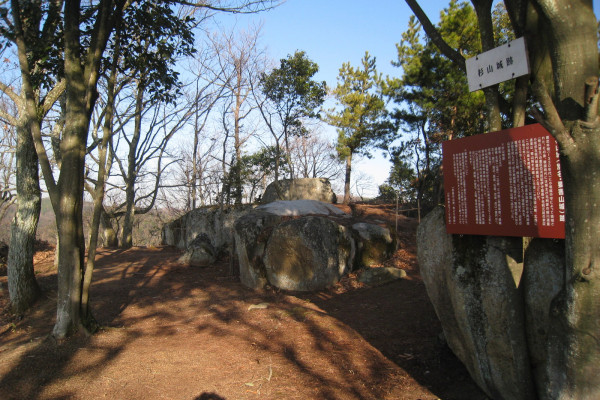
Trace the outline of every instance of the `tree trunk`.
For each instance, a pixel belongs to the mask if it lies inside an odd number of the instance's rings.
[[[35,301],[39,295],[40,289],[35,278],[33,265],[34,243],[39,218],[41,203],[38,169],[38,158],[29,129],[25,126],[17,126],[16,172],[18,201],[16,213],[11,228],[11,239],[7,263],[7,269],[9,296],[13,312],[21,313],[28,309]]]
[[[589,399],[600,397],[600,343],[598,337],[600,330],[600,243],[598,243],[598,228],[600,224],[600,182],[595,171],[600,171],[600,123],[588,126],[582,123],[574,127],[571,135],[578,138],[578,146],[581,150],[561,158],[565,194],[566,216],[566,265],[564,285],[560,293],[553,301],[550,313],[552,321],[548,344],[548,349],[560,349],[548,353],[556,355],[548,360],[549,376],[563,378],[550,381],[546,399],[560,398]]]
[[[495,46],[492,17],[491,12],[492,0],[474,0],[473,3],[478,19],[482,45],[483,52],[493,49]],[[484,89],[486,109],[486,113],[488,124],[488,131],[491,132],[502,130],[500,111],[499,94],[499,85],[494,85]]]
[[[56,215],[57,228],[60,239],[59,245],[57,316],[53,334],[56,338],[62,339],[77,331],[82,324],[80,307],[81,301],[81,286],[83,277],[85,245],[83,235],[82,213],[85,147],[88,129],[88,120],[84,107],[77,107],[82,101],[73,100],[70,95],[67,106],[67,120],[61,148],[62,157],[62,165],[58,188],[61,194]]]
[[[102,242],[104,247],[115,248],[113,247],[118,247],[118,239],[110,218],[106,213],[107,212],[102,211],[101,216]]]
[[[199,139],[200,131],[198,121],[199,108],[199,104],[197,102],[196,107],[196,111],[194,125],[194,136],[192,157],[191,192],[191,200],[190,204],[192,210],[196,209],[197,199],[197,194],[198,170],[198,151]]]
[[[79,28],[79,3],[67,1],[64,8],[64,61],[66,85],[66,107],[65,124],[60,148],[62,160],[58,182],[50,193],[55,213],[59,242],[57,313],[56,321],[53,330],[53,336],[58,339],[62,339],[76,332],[82,327],[86,328],[86,322],[81,319],[81,294],[84,265],[85,246],[83,234],[83,220],[82,216],[84,184],[85,158],[91,111],[97,98],[96,87],[98,76],[99,59],[87,59],[89,63],[85,69],[81,62]],[[44,172],[46,182],[53,183],[52,174]],[[98,43],[106,43],[109,34],[104,31],[105,37]],[[102,29],[95,33],[102,35]]]
[[[550,57],[552,61],[554,89],[545,93],[540,86],[534,86],[536,96],[545,109],[545,124],[558,141],[561,152],[561,162],[565,191],[566,223],[566,256],[565,281],[561,293],[553,301],[550,313],[553,323],[549,338],[548,348],[561,355],[549,359],[549,368],[555,377],[561,377],[551,382],[550,398],[562,398],[592,399],[600,398],[600,278],[600,243],[598,233],[600,222],[600,123],[598,119],[598,68],[597,23],[590,0],[583,2],[576,7],[568,0],[539,0],[537,5],[545,24]]]
[[[133,245],[133,226],[135,210],[134,205],[134,188],[132,184],[128,183],[126,187],[126,210],[124,216],[122,228],[121,233],[121,238],[119,247],[125,249],[131,248]]]
[[[233,111],[234,119],[234,139],[235,161],[231,166],[231,173],[233,173],[231,180],[234,191],[235,204],[241,204],[243,192],[241,174],[241,126],[241,110],[242,104],[245,99],[242,93],[243,76],[242,65],[242,60],[236,61],[236,76],[235,99],[235,106]]]
[[[136,162],[136,158],[137,150],[141,135],[142,123],[143,102],[145,87],[144,79],[140,78],[138,82],[136,94],[136,105],[134,123],[134,129],[133,136],[131,140],[129,148],[127,172],[127,176],[125,177],[126,209],[123,222],[120,247],[125,249],[133,247],[133,228],[135,209],[135,184],[137,179]]]
[[[350,202],[351,178],[351,175],[352,153],[351,151],[346,158],[345,179],[343,204],[349,204]]]

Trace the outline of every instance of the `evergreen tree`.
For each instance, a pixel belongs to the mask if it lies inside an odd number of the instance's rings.
[[[485,98],[481,91],[469,93],[466,77],[462,71],[456,69],[451,61],[443,55],[433,43],[425,38],[418,20],[414,16],[409,19],[409,27],[402,35],[402,41],[396,45],[398,56],[393,65],[402,68],[403,74],[400,78],[389,79],[386,93],[397,106],[392,115],[397,125],[403,133],[400,145],[392,149],[392,172],[412,164],[414,178],[410,185],[414,190],[414,204],[427,211],[442,201],[441,161],[441,143],[445,140],[477,134],[485,129],[485,120],[484,116]],[[447,9],[442,11],[437,29],[445,40],[451,45],[467,56],[474,55],[480,52],[480,41],[476,15],[472,7],[466,2],[452,1]],[[388,184],[395,184],[391,174]]]
[[[287,59],[281,59],[279,68],[274,69],[269,73],[262,74],[260,84],[262,92],[271,106],[269,109],[265,103],[259,106],[260,111],[275,141],[275,150],[281,154],[281,140],[283,139],[285,147],[285,153],[292,178],[295,176],[290,158],[290,145],[289,140],[291,136],[300,136],[305,134],[306,130],[303,124],[303,118],[319,118],[318,108],[324,103],[326,92],[326,83],[313,80],[314,75],[319,71],[318,65],[309,59],[303,51],[297,51],[292,55],[288,55]],[[279,157],[276,157],[277,163],[275,171],[275,179],[278,180],[279,174]]]
[[[355,154],[370,156],[370,149],[377,145],[384,146],[392,130],[391,124],[387,118],[387,112],[382,90],[384,84],[381,76],[376,69],[376,59],[366,52],[361,62],[361,67],[356,68],[345,62],[339,70],[338,83],[333,92],[341,108],[330,110],[327,116],[329,123],[337,128],[338,135],[337,148],[339,157],[346,162],[344,197],[343,204],[348,204],[350,200],[350,184],[352,165],[352,159]]]

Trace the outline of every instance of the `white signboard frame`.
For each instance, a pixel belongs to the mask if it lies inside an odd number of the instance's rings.
[[[471,92],[531,73],[530,72],[527,51],[524,36],[506,44],[473,57],[466,60],[466,67],[469,89]]]

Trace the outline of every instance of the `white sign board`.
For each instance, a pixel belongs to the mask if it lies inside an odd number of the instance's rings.
[[[466,67],[469,89],[472,92],[498,83],[529,74],[530,71],[524,37],[515,40],[466,60]]]

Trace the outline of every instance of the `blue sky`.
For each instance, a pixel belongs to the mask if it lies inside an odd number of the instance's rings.
[[[399,42],[402,32],[406,29],[409,17],[413,14],[403,0],[383,0],[370,2],[341,0],[288,0],[278,8],[252,18],[263,21],[263,42],[267,47],[271,56],[276,59],[283,58],[297,50],[304,50],[311,59],[319,64],[320,70],[318,79],[327,81],[330,86],[335,86],[339,68],[345,61],[357,66],[367,50],[377,58],[378,68],[385,74],[399,74],[398,70],[389,64],[396,56],[395,43]],[[434,20],[438,19],[439,11],[447,5],[447,1],[422,1],[425,5],[425,10]],[[240,24],[248,16],[239,19]]]
[[[319,65],[320,69],[316,79],[325,80],[330,87],[335,86],[339,68],[345,61],[357,66],[367,50],[376,57],[378,70],[385,75],[399,76],[401,71],[391,65],[391,61],[396,59],[396,51],[395,44],[399,42],[402,34],[406,29],[412,12],[404,0],[376,0],[371,2],[352,0],[287,0],[284,4],[271,11],[257,15],[235,16],[220,16],[219,20],[226,24],[236,24],[238,28],[244,29],[250,24],[263,23],[261,41],[273,59],[278,60],[297,50],[304,50],[309,57]],[[378,156],[371,160],[362,160],[355,167],[372,177],[375,195],[378,185],[384,182],[389,172],[389,162]],[[437,22],[441,11],[448,6],[450,0],[421,0],[419,3],[432,21]],[[593,0],[594,10],[598,16],[600,0]]]

